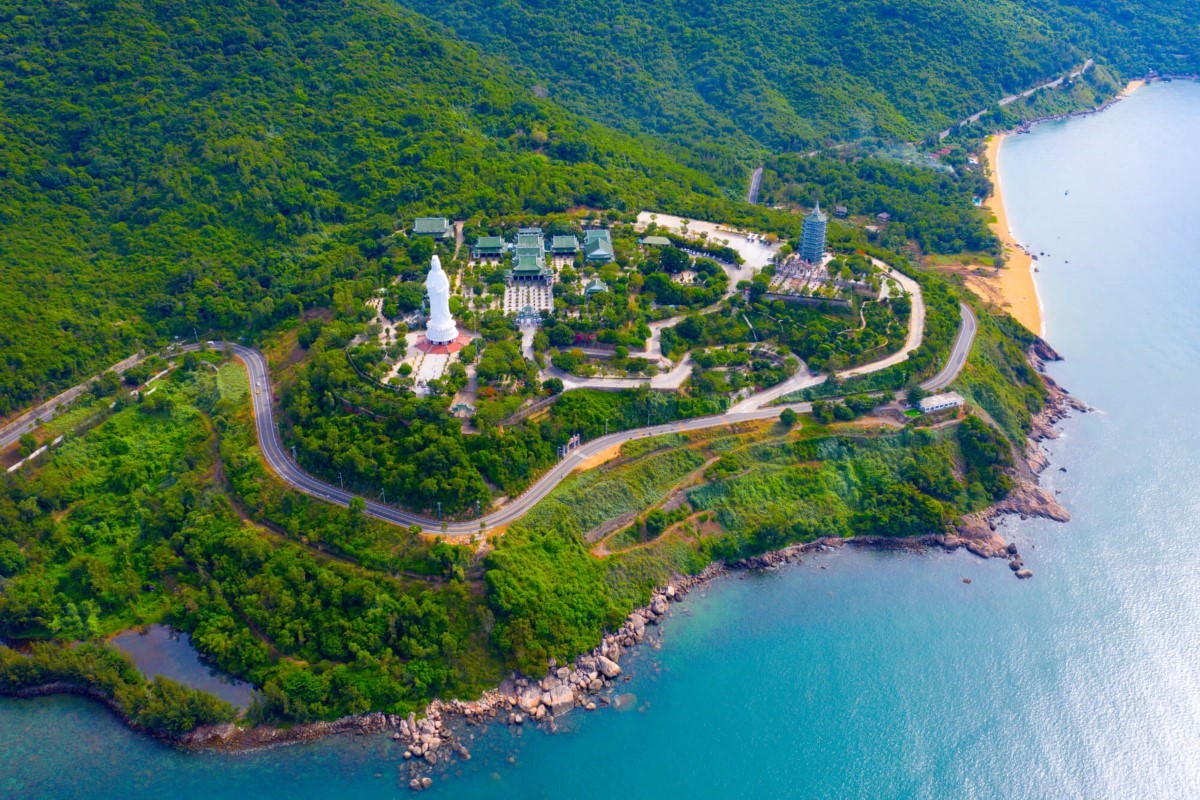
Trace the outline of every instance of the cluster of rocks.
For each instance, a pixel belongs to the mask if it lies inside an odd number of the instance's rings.
[[[432,786],[432,778],[426,772],[443,759],[455,755],[465,760],[471,757],[467,748],[458,739],[447,721],[453,717],[469,727],[497,719],[511,725],[541,724],[554,729],[554,719],[578,707],[591,711],[609,703],[606,693],[622,675],[621,658],[631,648],[645,641],[648,626],[655,625],[666,616],[672,603],[681,600],[691,588],[712,578],[725,568],[715,563],[696,576],[685,577],[654,592],[648,604],[630,613],[617,631],[605,635],[600,645],[568,665],[560,666],[551,658],[548,673],[539,680],[517,675],[505,681],[501,688],[489,691],[476,701],[435,701],[428,706],[424,718],[387,716],[382,722],[394,731],[390,738],[403,744],[409,788],[417,792]]]
[[[657,624],[668,613],[671,603],[682,599],[689,589],[698,582],[710,579],[721,567],[713,567],[697,576],[683,579],[655,592],[649,604],[630,613],[619,630],[606,635],[599,646],[575,659],[571,665],[559,666],[552,662],[550,672],[540,680],[519,677],[514,681],[510,692],[501,694],[499,701],[510,725],[549,722],[577,707],[590,711],[608,703],[607,697],[600,697],[622,674],[621,659],[627,650],[645,641],[647,626]]]
[[[1061,356],[1039,338],[1030,348],[1027,355],[1030,364],[1041,374],[1049,394],[1041,412],[1033,418],[1024,454],[1024,463],[1019,465],[1016,485],[1006,498],[983,513],[965,516],[956,531],[957,537],[946,536],[944,546],[951,549],[951,539],[956,537],[961,544],[980,556],[1008,559],[1010,570],[1020,579],[1032,578],[1033,572],[1027,568],[1014,543],[1007,542],[996,532],[997,522],[1004,515],[1018,515],[1022,519],[1037,517],[1062,522],[1070,522],[1070,514],[1055,498],[1037,484],[1038,476],[1049,466],[1049,458],[1039,443],[1059,437],[1055,426],[1074,412],[1085,413],[1092,411],[1087,405],[1072,396],[1044,373],[1045,362],[1061,360]]]
[[[1018,551],[1017,547],[1014,543],[1010,543],[1006,551],[1009,556],[1009,566],[1018,579],[1026,579],[1032,577],[1032,571],[1023,566],[1024,562]]]
[[[390,737],[404,746],[403,756],[409,776],[408,787],[415,791],[421,791],[432,786],[432,779],[429,775],[420,773],[437,764],[440,760],[455,755],[464,760],[469,760],[471,755],[467,748],[455,735],[443,719],[443,715],[458,714],[465,716],[484,712],[485,704],[482,700],[471,704],[455,701],[447,703],[436,701],[427,707],[425,717],[418,720],[412,712],[405,719],[389,714],[388,725],[395,730]]]
[[[405,760],[422,759],[431,766],[438,762],[438,752],[444,744],[450,744],[453,737],[441,719],[440,709],[432,705],[424,718],[417,720],[415,714],[410,713],[406,719],[391,718],[392,726],[397,729],[392,735],[393,740],[405,742],[405,749],[403,755]]]
[[[1026,568],[1015,543],[1005,541],[995,530],[995,516],[999,513],[1016,513],[1002,504],[985,514],[969,515],[953,533],[901,538],[878,536],[859,536],[846,539],[836,538],[824,538],[741,560],[733,564],[733,568],[753,571],[774,569],[785,564],[801,563],[804,555],[837,549],[848,546],[873,549],[919,551],[934,546],[950,551],[963,547],[983,558],[1005,558],[1017,578],[1026,579],[1033,576],[1033,572]],[[1035,504],[1028,494],[1029,488],[1022,484],[1014,494],[1019,498],[1013,502],[1027,512],[1034,508]],[[1060,520],[1059,506],[1050,498],[1052,506],[1036,506],[1045,511],[1039,515]],[[1047,498],[1043,491],[1036,499],[1043,504]]]

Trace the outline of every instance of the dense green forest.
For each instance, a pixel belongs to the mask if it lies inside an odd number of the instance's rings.
[[[595,336],[622,362],[646,341],[648,319],[708,306],[730,287],[720,267],[671,247],[628,263],[634,232],[620,229],[641,208],[751,226],[798,244],[800,207],[845,204],[851,221],[830,223],[830,244],[849,259],[876,254],[920,280],[928,308],[924,343],[906,362],[876,374],[813,388],[814,419],[630,443],[615,466],[574,476],[481,551],[369,519],[359,498],[346,510],[292,491],[274,478],[257,451],[245,371],[216,354],[188,355],[151,395],[129,402],[112,375],[54,427],[66,441],[22,472],[0,475],[0,639],[31,644],[26,654],[0,645],[0,692],[57,681],[91,686],[139,725],[170,732],[231,718],[231,707],[166,680],[149,681],[100,642],[110,633],[157,621],[181,628],[212,663],[262,689],[250,719],[294,722],[370,710],[413,711],[435,696],[475,696],[515,666],[532,672],[590,646],[669,575],[822,535],[908,535],[942,530],[1010,490],[1013,442],[1022,442],[1047,391],[1023,356],[1034,337],[1006,316],[980,313],[979,337],[957,386],[983,414],[944,429],[839,427],[873,408],[877,392],[902,390],[937,369],[957,330],[959,289],[899,255],[998,250],[971,198],[990,191],[956,135],[939,165],[896,143],[918,141],[1011,93],[1096,57],[1105,70],[1019,111],[1086,107],[1144,70],[1200,72],[1200,7],[1164,0],[858,0],[523,2],[346,0],[333,2],[106,0],[0,3],[0,417],[13,413],[127,355],[179,337],[231,336],[271,349],[284,440],[307,470],[361,494],[462,518],[531,484],[568,438],[714,413],[735,387],[782,378],[783,368],[737,348],[761,335],[821,368],[836,369],[896,348],[911,310],[904,299],[828,314],[767,299],[764,274],[715,314],[694,314],[661,335],[668,355],[708,346],[684,391],[567,392],[536,417],[501,425],[522,402],[561,391],[522,357],[514,322],[496,310],[477,315],[480,336],[464,354],[478,366],[480,404],[471,435],[449,408],[466,370],[456,362],[425,399],[377,380],[384,349],[371,334],[364,300],[398,277],[383,304],[389,315],[418,308],[432,242],[399,234],[421,213],[468,220],[468,234],[585,213],[617,231],[609,290],[588,301],[577,273],[536,350],[580,362],[570,348]],[[597,558],[592,533],[626,515],[639,517],[614,535],[614,553]],[[765,165],[762,208],[741,203],[749,166]],[[492,269],[463,285],[478,296],[502,280]],[[683,502],[668,513],[654,507],[686,479]],[[869,234],[862,221],[885,211],[893,221]],[[1018,108],[989,114],[983,127],[1011,122]],[[700,280],[686,288],[669,279],[688,266]],[[437,244],[451,268],[453,244]]]
[[[1110,61],[1132,76],[1153,69],[1196,72],[1200,65],[1196,44],[1200,14],[1194,5],[1162,0],[1075,2],[1068,0],[852,0],[843,3],[830,0],[666,0],[495,2],[477,0],[401,0],[521,69],[528,80],[573,109],[623,129],[658,135],[691,151],[689,159],[716,171],[733,170],[725,149],[793,150],[869,137],[915,141],[989,106],[1002,97],[1058,75],[1092,57]]]
[[[251,335],[316,306],[331,306],[337,297],[364,297],[393,267],[383,256],[384,240],[422,211],[460,218],[476,213],[549,212],[580,204],[602,207],[676,206],[687,198],[717,197],[715,184],[648,144],[620,136],[533,95],[496,63],[435,32],[418,16],[384,0],[279,5],[258,0],[180,4],[151,0],[121,0],[109,3],[0,3],[0,315],[6,323],[0,331],[0,416],[160,338],[213,330]]]
[[[341,4],[136,0],[76,4],[54,0],[32,5],[0,1],[0,318],[0,416],[9,413],[147,345],[209,331],[252,338],[308,310],[362,298],[395,270],[387,240],[417,214],[476,215],[559,211],[582,205],[608,209],[651,207],[711,219],[748,219],[749,211],[729,202],[743,192],[748,165],[766,155],[838,141],[915,139],[1093,55],[1129,75],[1151,69],[1196,72],[1197,8],[1163,0],[1076,5],[1058,0],[1010,0],[1000,3],[783,0],[773,3],[499,3],[354,0]],[[814,177],[784,158],[772,166],[780,199],[808,202],[814,180],[834,180],[827,190],[865,210],[887,204],[828,171]],[[963,224],[961,209],[943,209],[936,219],[904,221],[925,248],[988,245]],[[790,224],[752,212],[773,230]]]
[[[5,639],[94,640],[129,627],[163,620],[187,632],[213,663],[264,688],[251,714],[256,719],[305,720],[379,708],[416,709],[434,695],[478,692],[499,677],[500,663],[483,630],[483,610],[462,579],[466,551],[423,541],[417,534],[367,519],[358,508],[340,509],[279,488],[269,477],[255,448],[245,372],[239,363],[226,364],[219,375],[195,362],[178,370],[152,397],[120,410],[89,435],[66,442],[48,465],[26,480],[7,477],[0,489],[0,637]],[[92,651],[45,649],[31,662],[0,647],[0,688],[60,680],[93,685],[114,698],[133,720],[174,731],[229,716],[229,709],[147,683],[125,663]],[[191,724],[157,724],[149,714],[176,719],[156,707],[190,715]],[[249,524],[242,515],[250,514],[263,525]]]

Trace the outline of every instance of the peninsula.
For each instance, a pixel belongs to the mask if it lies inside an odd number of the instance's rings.
[[[1038,31],[978,0],[896,12],[877,3],[816,15],[803,0],[720,6],[701,31],[687,2],[586,4],[566,15],[523,4],[363,0],[310,4],[196,2],[183,8],[160,2],[0,6],[9,58],[0,58],[0,255],[0,688],[5,695],[75,692],[105,703],[135,728],[196,748],[258,746],[348,730],[385,729],[403,739],[406,764],[432,765],[467,746],[447,728],[450,713],[522,725],[605,704],[621,676],[621,659],[690,587],[731,566],[762,566],[839,545],[962,548],[1005,560],[1020,579],[1034,571],[992,525],[1000,513],[1067,515],[1037,484],[1038,441],[1076,403],[1039,370],[1055,353],[1041,338],[1035,287],[980,158],[983,138],[1017,120],[1096,107],[1127,77],[1157,66],[1179,43],[1150,44],[1143,15],[1103,22],[1055,0],[1037,5]],[[163,639],[240,683],[231,704],[185,673],[160,674],[124,648]],[[970,261],[1008,259],[1000,285],[962,270]],[[413,790],[428,776],[406,765]],[[996,170],[998,138],[983,160]],[[855,30],[852,46],[829,31]]]

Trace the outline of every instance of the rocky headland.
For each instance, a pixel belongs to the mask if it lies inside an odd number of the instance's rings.
[[[964,517],[952,532],[905,538],[863,536],[844,539],[821,538],[731,563],[713,563],[697,575],[680,576],[653,592],[647,604],[630,612],[618,630],[606,634],[598,646],[563,666],[552,660],[541,678],[515,674],[475,701],[433,701],[421,716],[372,713],[282,728],[266,725],[242,727],[232,723],[199,728],[181,737],[148,732],[183,748],[230,751],[260,749],[312,741],[335,734],[384,735],[395,741],[401,783],[418,792],[431,786],[438,769],[455,759],[470,760],[469,729],[486,723],[557,729],[557,721],[570,712],[589,712],[622,702],[617,683],[623,679],[622,659],[646,640],[647,636],[689,592],[732,570],[763,571],[801,562],[807,556],[847,547],[920,552],[934,547],[951,551],[963,548],[983,558],[1005,558],[1017,578],[1033,577],[1017,548],[998,531],[998,521],[1007,514],[1069,522],[1069,512],[1038,484],[1038,476],[1050,463],[1040,443],[1058,436],[1055,426],[1072,413],[1091,410],[1043,373],[1046,361],[1060,360],[1060,355],[1039,339],[1027,354],[1030,362],[1043,375],[1049,395],[1044,409],[1035,417],[1015,470],[1016,485],[1008,497],[985,511]],[[23,696],[72,693],[95,698],[121,714],[118,706],[90,687],[58,683],[21,692]]]

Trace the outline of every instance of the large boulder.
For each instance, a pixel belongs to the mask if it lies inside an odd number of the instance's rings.
[[[615,662],[602,656],[597,659],[597,668],[601,674],[610,679],[617,677],[621,674],[621,667]]]
[[[568,711],[575,705],[575,697],[573,692],[569,686],[565,685],[559,685],[549,693],[549,697],[546,703],[552,714],[559,715]]]
[[[534,687],[527,687],[521,693],[518,699],[518,706],[525,712],[531,714],[541,705],[542,697],[542,692]]]
[[[661,616],[665,614],[669,608],[669,604],[665,596],[655,594],[650,605],[650,610],[656,615]]]

